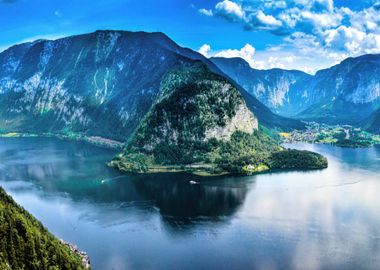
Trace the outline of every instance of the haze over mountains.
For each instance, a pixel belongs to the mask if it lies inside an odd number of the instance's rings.
[[[64,38],[52,41],[42,40],[13,46],[0,54],[0,130],[9,131],[28,131],[32,132],[63,131],[85,132],[89,134],[124,140],[134,131],[154,103],[160,91],[160,85],[165,74],[179,67],[190,67],[200,60],[207,67],[208,71],[225,75],[214,64],[197,52],[179,46],[162,33],[129,32],[125,31],[97,31],[93,33]],[[274,114],[258,100],[239,88],[246,100],[247,105],[259,119],[261,123],[270,128],[302,128],[303,124],[298,121],[284,118]]]
[[[242,59],[212,58],[211,60],[228,75],[237,82],[249,92],[274,111],[281,115],[311,121],[315,121],[336,124],[353,124],[362,125],[364,121],[372,121],[369,125],[373,131],[379,123],[374,112],[380,108],[380,55],[364,55],[356,58],[348,58],[339,64],[328,69],[319,71],[313,76],[300,71],[275,69],[267,70],[254,70]]]

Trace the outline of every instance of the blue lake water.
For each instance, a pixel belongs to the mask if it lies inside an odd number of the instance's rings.
[[[287,147],[312,150],[323,154],[329,159],[329,169],[309,172],[288,172],[242,177],[226,177],[202,178],[186,174],[166,174],[142,176],[122,174],[104,165],[117,153],[82,143],[42,138],[2,138],[0,142],[0,184],[20,204],[35,216],[56,236],[73,243],[90,255],[93,270],[124,269],[320,269],[380,269],[380,148],[346,149],[323,145],[295,144]],[[196,185],[189,184],[190,180],[199,181]]]

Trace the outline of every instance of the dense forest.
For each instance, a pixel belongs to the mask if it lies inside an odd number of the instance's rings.
[[[139,151],[134,148],[127,149],[125,153],[118,155],[111,163],[111,165],[123,171],[143,173],[149,172],[151,167],[159,166],[174,165],[182,166],[186,172],[186,165],[196,164],[206,164],[210,165],[208,172],[217,174],[225,172],[241,174],[260,172],[269,170],[316,169],[322,169],[328,167],[328,162],[326,158],[319,154],[314,152],[289,149],[285,149],[279,145],[277,141],[268,135],[262,130],[257,130],[252,134],[248,134],[237,130],[231,137],[230,141],[224,141],[213,139],[203,143],[187,145],[186,147],[173,144],[169,145],[161,144],[152,152],[146,151]],[[193,149],[190,152],[186,151],[189,147]]]
[[[0,187],[0,269],[3,270],[61,270],[78,270],[83,268],[80,256],[71,251],[69,248],[45,229],[41,223],[20,206],[16,204],[14,200]]]

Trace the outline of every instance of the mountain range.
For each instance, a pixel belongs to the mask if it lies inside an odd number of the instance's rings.
[[[165,75],[176,68],[193,66],[197,62],[203,63],[208,71],[228,77],[210,61],[197,52],[181,47],[162,33],[131,32],[123,31],[97,31],[93,33],[69,37],[56,40],[39,40],[14,46],[0,53],[0,131],[39,132],[61,132],[72,131],[125,141],[136,129],[159,95],[160,86]],[[301,122],[276,115],[259,101],[234,82],[228,78],[230,83],[236,86],[245,98],[248,107],[257,116],[261,123],[269,128],[289,129],[304,127]]]
[[[326,159],[314,153],[285,150],[267,135],[272,129],[285,131],[304,128],[306,123],[301,120],[337,123],[361,124],[370,130],[378,132],[380,96],[378,55],[369,55],[347,59],[338,65],[318,72],[313,76],[300,71],[275,69],[269,70],[254,70],[244,60],[237,58],[207,58],[196,52],[178,45],[162,33],[153,33],[104,30],[55,40],[40,40],[13,46],[0,54],[0,132],[65,133],[71,132],[117,140],[126,142],[126,148],[109,164],[119,169],[136,172],[175,171],[182,170],[218,173],[300,168],[307,169],[324,168],[328,165]]]
[[[349,58],[330,68],[319,71],[313,76],[300,71],[275,69],[267,70],[258,70],[251,68],[247,62],[239,58],[212,58],[211,60],[224,72],[243,87],[247,91],[258,99],[273,111],[281,115],[307,121],[314,121],[332,124],[351,124],[366,127],[373,131],[378,131],[379,120],[380,92],[380,55],[365,55],[355,58]]]

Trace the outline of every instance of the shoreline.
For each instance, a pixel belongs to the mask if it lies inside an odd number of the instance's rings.
[[[252,169],[250,165],[244,166],[241,172],[227,171],[220,168],[217,168],[215,164],[199,164],[177,165],[156,165],[146,166],[143,171],[133,170],[123,166],[123,163],[113,160],[109,162],[108,161],[107,166],[115,169],[123,173],[127,173],[139,175],[163,174],[166,173],[184,173],[191,174],[196,176],[205,177],[211,177],[228,176],[228,175],[240,177],[257,175],[266,174],[287,172],[302,171],[314,171],[326,169],[328,168],[328,162],[325,167],[293,168],[270,168],[264,165],[257,166]]]
[[[33,133],[11,132],[5,133],[0,133],[0,138],[55,138],[63,140],[74,141],[86,142],[98,147],[114,150],[122,150],[124,146],[124,143],[119,141],[109,139],[98,136],[87,136],[77,133],[66,134],[52,133]]]
[[[149,174],[172,173],[187,173],[192,174],[197,176],[210,177],[220,176],[233,174],[233,173],[216,168],[213,164],[199,164],[177,165],[154,165],[148,166],[142,171],[127,169],[118,162],[114,160],[112,160],[106,164],[109,167],[114,168],[124,173],[130,173],[142,175],[145,174]]]
[[[330,145],[343,148],[371,148],[380,145],[380,134],[372,133],[357,127],[346,125],[331,125],[312,122],[307,124],[306,130],[294,130],[290,132],[280,132],[278,133],[283,143],[295,143],[299,142],[302,143],[321,144]]]
[[[73,252],[78,255],[81,259],[82,265],[84,269],[89,270],[91,269],[91,266],[90,259],[87,253],[78,249],[79,248],[75,245],[65,241],[61,239],[59,239],[62,244],[66,246]]]
[[[317,145],[327,145],[342,148],[361,149],[367,149],[380,146],[380,144],[362,145],[346,145],[338,143],[331,143],[315,141],[299,140],[288,140],[284,139],[286,140],[282,140],[281,144],[290,144],[303,143]]]
[[[297,168],[281,169],[271,169],[259,171],[247,172],[243,173],[231,172],[225,171],[217,173],[213,173],[206,171],[192,171],[184,169],[168,170],[170,169],[163,168],[160,170],[152,170],[148,169],[148,171],[142,172],[137,172],[119,169],[117,167],[109,166],[118,170],[123,173],[127,173],[139,175],[145,175],[145,174],[149,175],[153,174],[178,173],[184,173],[191,174],[196,176],[205,177],[233,176],[240,177],[259,175],[266,174],[278,173],[297,172],[297,171],[302,172],[317,171],[326,169],[329,167],[317,168],[301,169]],[[165,167],[167,166],[162,166]]]

